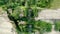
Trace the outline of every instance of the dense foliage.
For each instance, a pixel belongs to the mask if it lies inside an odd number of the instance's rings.
[[[24,31],[29,32],[30,32],[30,33],[34,31],[35,29],[40,31],[40,32],[44,31],[48,31],[46,32],[51,31],[51,24],[41,21],[35,21],[34,17],[35,18],[37,15],[38,17],[38,11],[37,7],[41,8],[45,8],[49,6],[51,1],[52,0],[0,0],[0,6],[4,8],[5,8],[5,9],[7,12],[8,16],[11,21],[13,21],[16,26],[16,29],[20,32],[26,32]],[[25,25],[21,25],[21,23],[19,26],[19,22],[21,21],[25,21],[27,23]],[[38,28],[35,27],[36,25],[37,27]],[[29,30],[29,28],[30,28],[30,29]],[[29,33],[28,32],[28,34],[29,34]]]
[[[52,0],[38,0],[37,5],[39,7],[45,8],[43,7],[49,7],[50,3]]]
[[[32,20],[32,22],[31,20],[29,24],[24,24],[26,25],[21,24],[19,25],[21,29],[21,33],[22,32],[26,34],[26,33],[30,34],[27,32],[31,31],[32,33],[31,34],[35,32],[35,30],[37,30],[41,33],[39,34],[43,34],[43,32],[51,32],[52,26],[53,25],[47,22],[43,21],[40,21],[42,20],[36,21]],[[31,28],[29,27],[30,23],[32,27]]]
[[[52,23],[51,25],[50,23],[43,21],[40,20],[36,22],[35,25],[37,27],[38,31],[39,29],[43,31],[44,32],[45,31],[46,32],[50,32],[52,27]]]

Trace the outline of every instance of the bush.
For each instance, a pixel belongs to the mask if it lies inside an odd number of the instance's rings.
[[[37,5],[39,7],[43,7],[41,8],[48,7],[49,6],[52,0],[38,0]]]
[[[60,21],[59,21],[55,23],[55,29],[56,31],[60,31]]]
[[[20,15],[19,17],[20,13],[20,8],[15,8],[13,12],[12,11],[11,16],[15,18],[15,19],[19,19]]]
[[[9,11],[7,11],[8,13],[7,14],[8,14],[10,20],[11,20],[16,23],[15,24],[17,29],[19,29],[19,32],[20,32],[20,28],[21,28],[21,30],[23,32],[23,31],[26,31],[29,30],[29,26],[30,24],[32,24],[32,28],[31,31],[32,31],[37,28],[40,32],[45,32],[45,31],[48,32],[48,31],[51,31],[51,29],[52,27],[51,24],[44,21],[34,21],[34,17],[36,17],[38,15],[38,10],[37,9],[38,6],[37,5],[35,5],[37,1],[36,0],[26,0],[27,3],[27,7],[25,7],[25,1],[24,0],[0,0],[0,5],[5,5],[5,6],[7,8],[6,10],[8,10],[10,8],[13,9],[11,14],[10,14]],[[44,8],[47,7],[49,4],[50,3],[50,0],[39,0],[39,2],[37,3],[39,5],[39,7],[43,7]],[[29,24],[29,25],[26,25],[25,27],[22,25],[19,26],[18,23],[20,23],[18,21],[26,21],[27,22],[27,24]],[[20,16],[20,13],[22,13],[22,11],[20,12],[20,10],[23,10],[23,14],[25,15],[22,17]],[[30,11],[29,9],[31,9]],[[32,7],[33,4],[33,7]],[[36,27],[36,26],[38,26]],[[27,27],[25,28],[25,27]],[[20,18],[21,17],[21,18]]]
[[[46,25],[46,30],[47,32],[51,32],[52,26],[52,24],[48,23]]]
[[[38,27],[36,28],[40,27],[38,28],[44,32],[50,32],[52,28],[52,25],[51,24],[44,21],[37,21],[35,25],[36,26]]]
[[[32,7],[34,16],[35,17],[39,16],[38,15],[38,11],[37,7]]]
[[[3,5],[8,4],[6,3],[10,0],[0,0],[0,6]]]

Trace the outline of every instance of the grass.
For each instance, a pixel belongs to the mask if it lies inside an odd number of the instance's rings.
[[[51,3],[51,8],[60,8],[60,0],[53,0]]]
[[[60,21],[59,21],[55,23],[55,30],[60,32]]]

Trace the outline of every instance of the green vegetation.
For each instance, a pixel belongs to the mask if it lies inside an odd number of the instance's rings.
[[[52,26],[53,25],[49,23],[44,21],[38,20],[40,21],[36,21],[32,20],[34,21],[30,21],[31,23],[23,25],[24,24],[21,24],[19,25],[21,29],[21,32],[25,34],[29,34],[28,30],[29,31],[30,30],[29,25],[31,24],[32,25],[31,30],[32,33],[31,34],[35,32],[35,30],[39,31],[41,33],[39,34],[43,34],[43,32],[51,32]]]
[[[36,30],[40,31],[40,33],[42,33],[46,31],[46,32],[50,32],[52,27],[50,26],[52,25],[43,21],[36,21],[34,18],[38,16],[38,8],[36,7],[43,8],[47,8],[51,6],[49,6],[51,2],[51,0],[0,0],[0,6],[4,8],[2,9],[5,9],[7,13],[10,20],[13,21],[16,27],[18,34],[21,34],[21,32],[26,32],[28,34],[34,32]],[[26,24],[18,24],[22,21],[25,21]],[[36,26],[38,27],[35,27]]]
[[[43,7],[49,7],[50,3],[52,0],[38,0],[37,5],[39,7],[45,8]]]
[[[55,24],[55,29],[56,31],[60,31],[60,21],[57,21]]]
[[[60,8],[60,0],[53,0],[51,4],[51,8],[55,9]]]
[[[42,32],[50,32],[52,27],[52,23],[51,25],[50,23],[43,21],[40,20],[36,22],[35,25],[35,26],[39,31],[42,30]]]

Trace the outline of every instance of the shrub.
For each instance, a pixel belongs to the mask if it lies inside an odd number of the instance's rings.
[[[39,7],[43,7],[41,8],[48,7],[49,6],[52,0],[38,0],[37,5]]]
[[[55,23],[55,29],[56,31],[60,31],[60,21],[59,21]]]
[[[52,25],[51,24],[44,21],[37,21],[35,25],[38,27],[39,27],[41,28],[38,28],[44,32],[50,32],[52,28]]]

